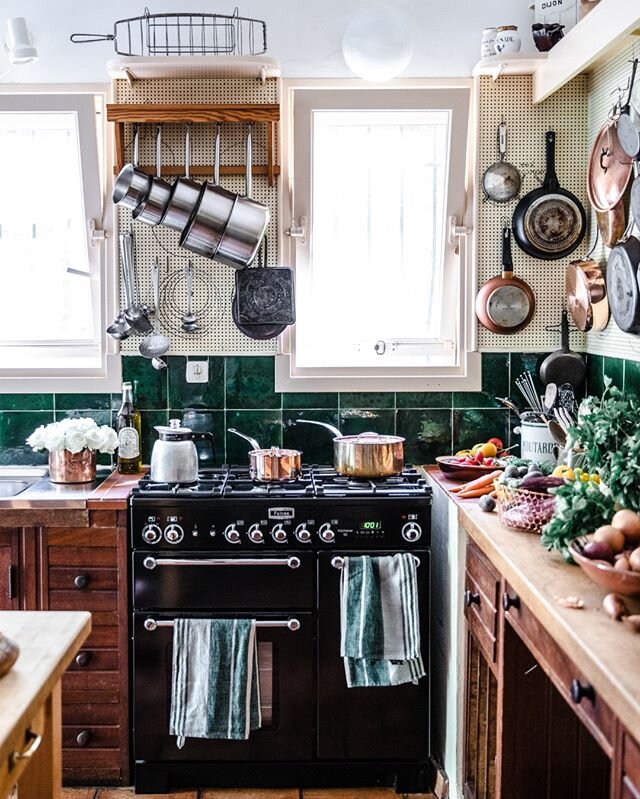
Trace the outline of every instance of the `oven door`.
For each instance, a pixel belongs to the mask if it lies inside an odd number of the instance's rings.
[[[292,760],[310,760],[313,755],[313,673],[314,651],[313,616],[309,613],[294,613],[301,626],[294,630],[285,627],[257,627],[257,634],[263,727],[251,733],[246,741],[211,740],[187,738],[183,748],[178,750],[175,737],[168,734],[171,697],[172,648],[173,627],[159,625],[150,631],[144,624],[152,617],[155,622],[171,621],[178,615],[184,617],[196,614],[136,613],[134,614],[133,661],[134,689],[134,755],[136,761],[200,761],[207,760],[230,761],[248,760],[265,761]],[[294,615],[257,614],[250,614],[258,620],[286,620]],[[197,614],[197,618],[211,617],[215,614]]]
[[[237,611],[269,609],[284,609],[312,608],[314,600],[314,556],[312,552],[285,551],[271,554],[253,555],[241,554],[225,556],[218,552],[170,553],[137,551],[133,553],[133,605],[135,609],[161,609],[186,608],[193,610],[227,609]]]
[[[323,552],[319,556],[318,673],[318,758],[325,760],[360,759],[421,761],[427,758],[429,750],[429,678],[422,678],[417,685],[409,684],[390,687],[362,688],[347,688],[343,661],[340,655],[340,570],[330,563],[335,556],[354,554],[336,551],[329,553]],[[422,653],[427,673],[429,669],[429,552],[424,550],[414,552],[420,560],[419,573],[419,601]],[[359,554],[384,555],[392,552],[358,553]]]

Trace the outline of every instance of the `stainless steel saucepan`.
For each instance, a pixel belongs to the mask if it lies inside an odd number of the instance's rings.
[[[254,448],[249,452],[250,464],[250,478],[259,482],[293,481],[297,479],[301,472],[301,460],[302,452],[298,450],[284,449],[277,447],[261,448],[258,442],[251,437],[240,432],[234,428],[227,428],[229,432],[246,440]]]
[[[149,191],[146,197],[134,210],[132,215],[134,220],[153,226],[159,224],[166,210],[172,191],[172,186],[161,178],[162,157],[161,150],[161,127],[159,123],[156,127],[156,177],[151,179]]]
[[[345,436],[335,427],[328,423],[302,419],[297,419],[296,424],[302,423],[320,426],[330,431],[334,437],[334,468],[341,475],[359,479],[369,479],[389,477],[400,474],[404,467],[404,452],[403,448],[404,438],[391,435],[382,435],[371,432]]]
[[[114,203],[133,210],[146,198],[151,186],[151,177],[138,168],[139,160],[139,129],[137,124],[134,128],[133,143],[133,161],[122,168],[114,183],[112,197]]]
[[[204,186],[190,178],[191,138],[191,127],[189,123],[186,128],[185,139],[185,176],[178,179],[173,185],[171,195],[167,204],[165,212],[161,220],[161,224],[172,229],[182,232],[187,225],[191,216],[198,204]]]

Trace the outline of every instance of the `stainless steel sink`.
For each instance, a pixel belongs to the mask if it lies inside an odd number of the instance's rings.
[[[30,486],[47,474],[47,467],[19,466],[0,466],[0,499],[13,497],[18,495],[24,491]]]
[[[10,480],[0,479],[0,498],[6,498],[15,496],[19,494],[31,485],[30,481],[20,480]]]

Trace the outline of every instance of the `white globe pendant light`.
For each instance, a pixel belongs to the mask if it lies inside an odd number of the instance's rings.
[[[410,22],[403,13],[385,5],[374,3],[360,11],[349,21],[343,35],[342,45],[343,55],[348,66],[355,75],[369,81],[386,81],[398,76],[406,69],[411,59],[413,49]]]

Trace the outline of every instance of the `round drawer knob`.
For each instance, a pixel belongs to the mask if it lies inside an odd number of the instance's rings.
[[[91,659],[91,653],[86,651],[80,651],[75,658],[75,662],[77,666],[82,667],[86,667],[89,663]]]
[[[593,688],[589,683],[583,684],[577,679],[573,679],[570,688],[570,693],[572,701],[576,704],[580,704],[582,699],[586,699],[593,703],[595,700],[595,693]]]
[[[86,730],[82,730],[76,738],[76,742],[78,746],[82,747],[86,747],[90,742],[92,737],[90,731]]]
[[[79,574],[74,578],[74,583],[75,587],[79,589],[83,589],[87,587],[89,583],[89,576],[85,574]]]
[[[504,592],[502,598],[502,606],[505,612],[511,608],[518,609],[520,608],[520,601],[517,595],[510,596],[508,592]]]
[[[474,604],[480,605],[480,594],[477,592],[473,592],[467,589],[464,594],[464,603],[466,607],[470,607],[473,603]]]

